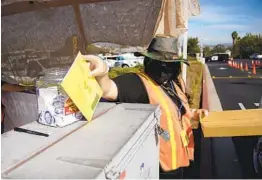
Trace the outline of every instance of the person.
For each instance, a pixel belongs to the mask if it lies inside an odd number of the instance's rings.
[[[144,73],[131,73],[120,76],[114,79],[110,79],[108,75],[108,66],[98,56],[92,55],[86,55],[85,58],[90,64],[90,75],[95,77],[100,86],[103,91],[103,98],[112,101],[127,103],[132,103],[159,104],[161,109],[160,126],[158,127],[160,147],[160,178],[166,178],[171,179],[183,177],[183,169],[189,166],[191,161],[194,159],[194,142],[191,124],[189,123],[193,120],[198,121],[200,115],[207,116],[207,111],[202,109],[196,110],[190,110],[187,98],[185,94],[185,85],[181,77],[181,62],[188,63],[184,60],[178,60],[177,55],[177,51],[174,43],[174,39],[163,37],[156,37],[151,42],[146,52],[139,52],[134,54],[137,56],[144,56]]]
[[[17,92],[29,90],[32,88],[30,87],[22,86],[14,84],[11,84],[1,80],[1,91],[6,92]],[[1,102],[1,134],[5,133],[4,132],[4,108],[5,108],[3,104]]]
[[[55,119],[54,118],[49,111],[45,111],[44,114],[44,119],[47,124],[51,124],[55,123]]]
[[[56,121],[54,117],[53,116],[50,111],[46,110],[48,111],[42,111],[39,116],[38,122],[42,124],[47,125],[55,126]]]
[[[66,101],[66,97],[62,95],[60,95],[56,96],[53,100],[52,105],[54,108],[54,112],[57,114],[63,114],[65,101]]]

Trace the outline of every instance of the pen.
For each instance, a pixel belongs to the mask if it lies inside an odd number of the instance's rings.
[[[15,127],[14,130],[14,131],[27,133],[30,134],[42,136],[48,137],[50,135],[48,134],[39,132],[26,129],[22,128]]]

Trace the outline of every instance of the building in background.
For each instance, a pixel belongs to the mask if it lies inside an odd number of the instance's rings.
[[[231,52],[232,54],[231,49],[230,51],[229,49],[224,52],[229,55],[230,58],[231,56]]]

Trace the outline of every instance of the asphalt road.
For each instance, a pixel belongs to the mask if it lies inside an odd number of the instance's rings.
[[[243,78],[251,74],[252,69],[249,69],[249,72],[243,72],[239,69],[231,68],[225,63],[211,62],[213,63],[208,63],[209,71],[210,69],[211,76],[216,76],[213,79],[214,84],[220,100],[223,110],[255,109],[258,105],[262,94],[262,79]],[[215,138],[213,142],[215,147],[214,148],[215,170],[215,174],[216,178],[257,178],[253,168],[252,160],[253,146],[256,142],[256,137],[238,137],[236,138]],[[248,63],[249,67],[251,67],[251,61],[242,60],[243,64]],[[257,76],[262,76],[261,70],[257,69]],[[234,78],[229,78],[230,75]]]
[[[211,75],[216,77],[213,79],[222,107],[225,110],[235,110],[243,108],[247,109],[251,109],[256,108],[259,102],[262,95],[262,79],[256,78],[257,79],[249,78],[240,78],[242,77],[246,77],[251,74],[247,72],[243,72],[238,69],[228,67],[228,65],[224,63],[223,64],[219,63],[210,63],[208,65]],[[262,76],[262,74],[258,73],[257,74],[258,77]],[[233,78],[229,78],[230,75]],[[240,102],[243,105],[239,105]]]

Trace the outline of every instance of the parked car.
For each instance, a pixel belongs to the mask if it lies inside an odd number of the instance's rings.
[[[251,55],[250,58],[251,59],[262,59],[262,54],[256,53],[255,53]]]
[[[219,62],[217,61],[222,62],[227,62],[229,59],[229,55],[226,53],[217,53],[219,54],[215,54],[211,56],[205,57],[205,61],[208,62]]]
[[[109,68],[113,68],[114,67],[116,62],[117,62],[118,56],[119,55],[116,55],[104,56],[100,54],[101,55],[97,55],[100,57],[106,62],[109,67]]]
[[[132,67],[143,64],[144,58],[143,56],[139,57],[134,56],[134,54],[132,53],[125,53],[127,54],[122,54],[117,57],[117,60],[114,66],[117,67],[127,68],[128,67]]]

